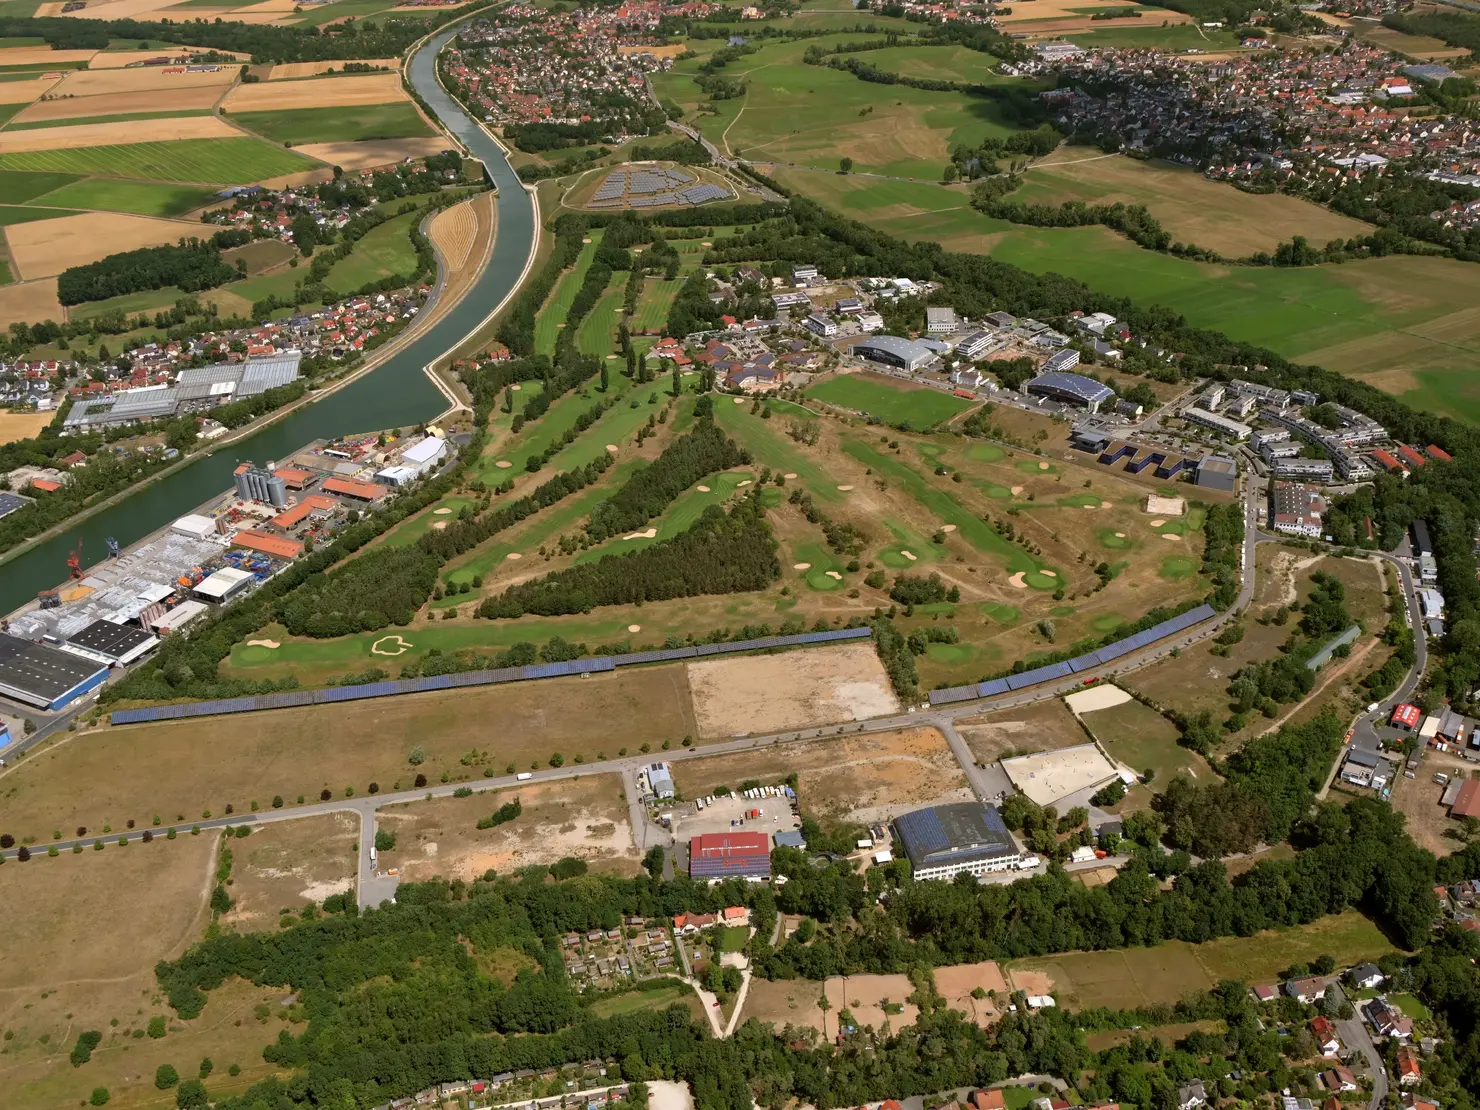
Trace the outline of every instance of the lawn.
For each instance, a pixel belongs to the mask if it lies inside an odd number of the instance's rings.
[[[535,347],[537,353],[553,354],[558,333],[565,320],[570,307],[591,265],[594,254],[601,241],[601,233],[598,229],[590,236],[591,242],[585,245],[571,268],[565,272],[556,284],[548,299],[537,315],[535,329]]]
[[[743,950],[749,938],[749,929],[739,926],[727,926],[722,929],[716,947],[718,952],[723,953],[739,952]]]
[[[838,483],[829,477],[822,468],[784,436],[785,422],[775,418],[766,420],[750,415],[748,405],[731,403],[720,398],[715,406],[716,421],[738,444],[752,452],[758,462],[786,474],[795,473],[814,497],[826,501],[840,501],[843,495],[836,487]]]
[[[0,170],[38,171],[181,182],[241,184],[315,168],[319,163],[297,153],[247,137],[225,137],[0,154]]]
[[[470,498],[454,496],[441,499],[436,505],[397,525],[384,539],[385,544],[393,546],[407,546],[432,529],[434,524],[454,522],[462,509],[475,504]]]
[[[597,999],[590,1007],[591,1014],[597,1018],[608,1018],[655,1010],[665,1010],[675,1003],[682,1002],[688,997],[693,997],[691,989],[675,981],[654,989],[634,990]]]
[[[233,113],[230,117],[232,122],[276,142],[292,145],[327,142],[385,140],[433,136],[434,132],[411,103],[400,101],[378,105],[358,105],[352,108],[333,107]],[[348,0],[338,0],[341,6]]]
[[[670,309],[682,283],[682,279],[671,280],[648,278],[645,282],[631,326],[634,332],[659,332],[665,327]]]
[[[369,283],[381,280],[394,274],[408,274],[416,269],[416,255],[410,241],[409,232],[425,215],[424,210],[419,209],[390,219],[369,231],[356,243],[352,252],[345,258],[335,263],[329,272],[326,284],[342,293],[350,293]]]
[[[148,216],[173,217],[203,206],[216,198],[216,190],[188,185],[155,183],[101,178],[91,178],[64,185],[45,195],[41,200],[46,204],[82,209],[107,210]]]
[[[1083,717],[1084,722],[1113,758],[1140,774],[1149,768],[1155,772],[1154,782],[1161,785],[1179,773],[1188,773],[1203,786],[1213,782],[1217,776],[1201,756],[1178,743],[1179,731],[1166,718],[1140,702],[1132,700],[1116,706],[1087,713]]]
[[[973,407],[975,403],[932,388],[917,387],[874,375],[845,373],[808,389],[806,396],[875,417],[887,424],[918,430],[924,430],[949,420]]]
[[[627,272],[617,271],[612,274],[605,291],[581,322],[577,330],[576,345],[580,353],[603,358],[617,349],[617,328],[624,302]]]

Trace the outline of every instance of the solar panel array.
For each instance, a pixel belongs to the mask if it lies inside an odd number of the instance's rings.
[[[1215,611],[1210,605],[1202,604],[1177,616],[1093,651],[1072,659],[968,686],[953,687],[929,692],[930,705],[942,705],[1001,695],[1045,682],[1066,677],[1109,664],[1115,660],[1179,633],[1215,615]]]
[[[633,194],[650,194],[663,192],[671,189],[676,185],[686,185],[694,180],[694,176],[675,169],[659,169],[657,170],[635,170],[631,172],[628,189]]]
[[[588,207],[597,208],[620,207],[624,202],[635,209],[673,205],[699,205],[716,200],[730,199],[734,194],[726,188],[708,183],[693,184],[696,180],[695,176],[676,169],[621,169],[613,171],[598,187],[588,203]]]
[[[728,190],[709,183],[702,183],[681,191],[678,195],[683,204],[698,205],[714,200],[729,199],[732,195]]]
[[[592,198],[593,203],[620,199],[626,191],[627,179],[627,173],[623,170],[612,172],[597,189]]]
[[[110,717],[113,724],[138,723],[333,703],[454,688],[496,684],[553,677],[613,671],[617,667],[742,652],[870,638],[871,629],[864,627],[687,647],[481,671],[306,690],[286,691],[262,695],[149,708],[115,710]]]

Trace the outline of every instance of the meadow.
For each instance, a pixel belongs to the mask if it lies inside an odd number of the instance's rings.
[[[352,292],[366,284],[394,274],[412,273],[416,267],[416,255],[410,241],[409,232],[426,214],[420,207],[414,211],[393,217],[365,234],[347,257],[335,263],[326,280],[329,287],[344,293]]]
[[[230,118],[234,123],[274,141],[292,146],[311,143],[382,140],[427,137],[435,134],[412,103],[397,102],[375,105],[357,105],[352,108],[338,107],[308,108],[233,113]]]
[[[291,151],[246,137],[234,138],[196,139],[0,154],[0,170],[19,170],[149,179],[161,181],[242,184],[315,168],[319,163]]]
[[[921,183],[873,181],[859,177],[782,170],[775,174],[780,182],[863,222],[912,241],[939,241],[946,249],[985,254],[1036,273],[1060,273],[1110,295],[1131,297],[1141,306],[1162,305],[1184,315],[1192,324],[1222,331],[1236,339],[1263,345],[1292,360],[1320,364],[1366,381],[1416,407],[1480,423],[1480,282],[1480,265],[1441,258],[1404,255],[1296,269],[1206,264],[1147,251],[1105,228],[1052,229],[1025,227],[983,217],[970,208],[964,190]]]

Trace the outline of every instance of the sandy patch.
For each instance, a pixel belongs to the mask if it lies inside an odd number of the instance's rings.
[[[57,279],[53,276],[34,281],[24,282],[0,286],[0,327],[6,327],[15,322],[34,322],[43,320],[62,321],[65,317],[65,312],[57,297]],[[0,89],[5,84],[0,81]]]
[[[693,1110],[694,1103],[687,1083],[671,1081],[655,1080],[648,1083],[650,1110]]]
[[[34,437],[55,418],[56,412],[13,413],[0,412],[0,444],[13,442]]]
[[[701,484],[696,487],[697,491],[706,493],[711,492],[711,487]]]
[[[449,523],[445,521],[436,521],[432,523],[431,528],[438,531],[446,529]]]
[[[1172,533],[1164,533],[1161,537],[1165,540],[1176,542],[1180,541],[1183,537]]]
[[[334,70],[341,70],[345,63],[341,61],[328,60],[328,61],[285,63],[274,65],[267,79],[271,81],[316,76]],[[400,64],[399,59],[369,59],[364,63],[373,66],[383,66],[393,71],[397,70]],[[293,0],[283,0],[291,11]]]
[[[641,538],[646,539],[656,538],[657,533],[657,529],[653,527],[645,530],[632,533],[622,537],[623,540],[632,540]]]
[[[1050,467],[1047,462],[1040,462],[1038,465],[1038,469],[1041,471],[1047,471]]]
[[[228,112],[238,112],[382,104],[407,99],[398,72],[348,76],[329,79],[280,82],[272,81],[235,86],[222,105]]]
[[[298,152],[332,165],[337,165],[346,170],[359,170],[384,166],[401,161],[407,157],[422,157],[439,153],[448,147],[447,139],[439,137],[310,144],[293,147]]]
[[[957,530],[957,526],[953,524],[946,524],[941,526],[940,531],[948,533],[953,532]]]
[[[1090,510],[1094,510],[1098,507],[1094,505],[1085,504],[1087,505],[1081,506],[1085,509]]]
[[[219,87],[199,87],[169,91],[132,93],[87,97],[67,97],[36,101],[12,118],[16,121],[28,123],[147,112],[200,110],[212,108],[221,93]]]
[[[96,212],[14,225],[4,229],[15,267],[26,280],[56,275],[68,267],[93,261],[98,257],[101,243],[107,251],[118,252],[175,242],[182,237],[201,235],[201,224],[103,212]]]
[[[58,96],[87,96],[145,92],[175,91],[204,86],[222,87],[230,84],[235,78],[237,70],[236,66],[225,66],[214,72],[197,72],[165,73],[163,69],[175,67],[157,67],[130,69],[91,69],[71,72],[52,92]],[[169,121],[177,124],[185,121]]]
[[[58,83],[60,79],[55,77],[46,77],[27,80],[0,82],[0,104],[27,103],[35,100]]]
[[[975,999],[971,993],[978,988],[986,992],[995,992],[998,1001],[1004,1008],[1007,1004],[1008,986],[999,966],[994,960],[974,964],[940,967],[933,969],[937,990],[951,1008],[963,1013],[980,1027],[984,1028],[999,1019],[1001,1011],[991,997]]]
[[[522,387],[521,383],[515,383],[511,384],[509,388],[513,391],[521,391]]]
[[[1058,577],[1057,573],[1056,571],[1044,569],[1039,572],[1047,577],[1054,578]]]
[[[745,403],[743,398],[737,397],[733,399],[734,404],[741,405]],[[590,242],[587,239],[586,242]]]
[[[1025,572],[1015,572],[1008,580],[1010,585],[1018,589],[1026,589],[1025,576]]]
[[[1113,707],[1133,700],[1130,695],[1116,686],[1106,683],[1065,695],[1063,700],[1071,711],[1078,715]]]
[[[619,450],[618,446],[614,444],[608,444],[604,446],[606,450],[611,453],[617,453]]]
[[[399,656],[414,646],[411,642],[406,640],[398,634],[391,634],[378,639],[372,644],[370,649],[372,654],[391,656]]]
[[[838,485],[837,490],[845,492],[854,490],[854,485]]]
[[[1115,538],[1122,538],[1120,539],[1126,538],[1126,533],[1121,532],[1114,533]]]
[[[783,476],[788,480],[792,480],[796,478],[797,474],[793,472],[788,472]]]
[[[1109,509],[1113,507],[1111,502],[1107,501],[1103,501],[1099,504],[1101,509]]]
[[[1054,980],[1048,975],[1042,972],[1019,969],[1009,969],[1008,974],[1013,991],[1021,991],[1028,995],[1051,994],[1055,986]]]
[[[91,147],[104,145],[145,143],[184,139],[239,137],[241,133],[213,115],[149,120],[132,120],[62,127],[0,132],[0,154]]]
[[[523,558],[522,554],[518,552],[511,552],[506,555],[506,560],[518,560]]]
[[[1020,494],[1024,491],[1024,487],[1020,485],[1010,487],[1010,493],[1015,496]]]
[[[825,572],[826,576],[838,581],[843,581],[843,576],[841,573],[834,570],[829,570]]]
[[[798,562],[793,565],[793,570],[804,571],[810,569],[811,565],[809,562]]]
[[[743,480],[737,484],[737,488],[741,488],[752,484],[752,480]]]
[[[901,553],[904,557],[913,562],[917,560],[917,557],[911,552],[907,550],[902,550]]]
[[[434,510],[434,515],[449,515],[454,511],[449,507],[443,506]]]
[[[320,902],[330,895],[354,889],[358,855],[359,818],[356,814],[337,813],[259,826],[250,840],[235,848],[231,891],[235,904],[222,920],[242,930],[277,930],[282,907],[298,907],[309,901]]]
[[[258,646],[273,650],[277,649],[281,646],[280,642],[269,639],[255,639],[247,641],[248,646]]]
[[[513,464],[507,460],[498,460],[495,464],[496,467],[503,469],[511,468]]]
[[[708,736],[771,732],[783,729],[862,719],[899,712],[900,706],[871,642],[789,652],[779,655],[738,658],[691,663],[687,667],[700,734]]]
[[[1164,525],[1166,521],[1162,519],[1158,519],[1150,522],[1150,526],[1154,528],[1158,528]]]
[[[641,626],[637,624],[630,624],[627,629],[629,633],[636,633],[641,631]]]

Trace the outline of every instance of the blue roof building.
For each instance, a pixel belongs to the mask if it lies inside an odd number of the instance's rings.
[[[1085,376],[1070,372],[1050,370],[1028,381],[1024,388],[1027,393],[1082,406],[1092,412],[1097,412],[1102,405],[1115,396],[1113,391],[1107,386]]]
[[[1021,854],[997,807],[978,803],[955,803],[914,811],[899,817],[894,821],[895,834],[910,861],[915,879],[949,879],[962,872],[978,875],[1015,868],[1021,860]]]

